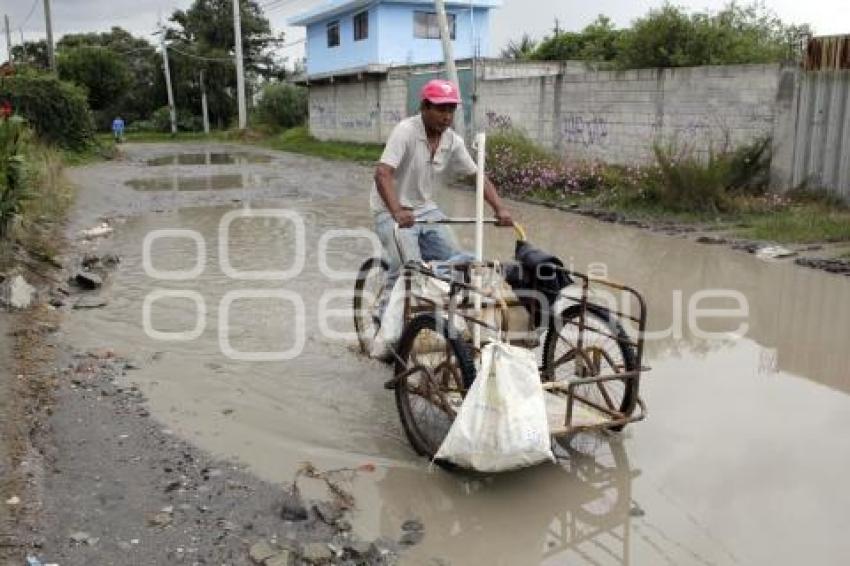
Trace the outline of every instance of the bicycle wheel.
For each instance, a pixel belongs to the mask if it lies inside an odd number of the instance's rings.
[[[579,328],[580,305],[572,305],[561,313],[560,317],[551,321],[544,340],[542,377],[544,381],[568,381],[578,378],[634,371],[637,367],[634,349],[627,341],[628,337],[621,325],[600,308],[588,307],[585,319],[585,330],[582,339],[582,351],[578,352],[577,343]],[[628,415],[633,412],[637,402],[638,380],[633,378],[609,381],[575,387],[576,394],[609,409]],[[621,430],[624,425],[610,427],[614,430]]]
[[[445,438],[461,404],[467,388],[475,379],[475,369],[471,349],[451,327],[444,318],[438,318],[433,314],[422,314],[413,319],[406,327],[401,338],[395,372],[398,379],[395,389],[396,403],[405,433],[414,449],[420,454],[432,459]]]
[[[388,268],[386,261],[377,257],[373,257],[366,260],[360,268],[355,283],[353,305],[354,326],[356,331],[361,352],[368,355],[370,351],[372,341],[379,330],[380,324],[378,309],[380,301],[386,287]]]

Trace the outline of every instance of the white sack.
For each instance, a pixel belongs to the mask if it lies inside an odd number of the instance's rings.
[[[459,466],[485,472],[503,471],[525,467],[547,461],[555,461],[551,446],[546,406],[534,353],[526,349],[499,343],[490,343],[482,349],[480,370],[435,458],[449,461]]]

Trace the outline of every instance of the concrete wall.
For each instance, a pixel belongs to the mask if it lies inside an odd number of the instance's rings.
[[[528,135],[572,160],[599,160],[611,163],[638,163],[651,159],[653,142],[672,143],[679,147],[705,153],[730,145],[734,146],[772,133],[780,67],[773,65],[736,66],[593,72],[568,72],[554,76],[488,79],[486,71],[479,87],[478,123],[491,130],[508,125],[525,130]]]
[[[309,118],[309,129],[312,135],[322,140],[338,140],[358,142],[382,142],[386,140],[393,126],[406,116],[406,106],[407,86],[404,74],[392,74],[387,77],[368,76],[358,81],[342,82],[338,81],[328,84],[310,86],[308,106]]]

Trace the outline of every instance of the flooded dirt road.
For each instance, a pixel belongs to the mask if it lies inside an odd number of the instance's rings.
[[[87,228],[103,216],[113,218],[114,235],[98,243],[100,252],[116,252],[122,257],[120,268],[103,292],[110,302],[102,309],[74,311],[65,325],[65,340],[80,349],[108,346],[138,362],[130,377],[148,395],[153,415],[175,431],[217,455],[237,459],[268,481],[290,481],[302,461],[326,468],[374,463],[377,472],[357,477],[352,488],[358,502],[353,527],[365,537],[399,537],[402,522],[415,517],[425,524],[425,538],[405,555],[408,563],[426,563],[436,557],[455,564],[840,564],[850,551],[850,493],[842,479],[850,463],[850,392],[850,280],[718,248],[513,202],[514,215],[528,228],[530,240],[582,271],[592,268],[640,289],[648,299],[651,335],[645,362],[653,368],[641,382],[650,417],[619,435],[578,437],[563,452],[559,464],[516,473],[471,479],[432,468],[414,454],[403,435],[391,394],[381,387],[391,370],[356,353],[349,312],[353,272],[372,249],[367,199],[371,171],[364,167],[261,151],[212,146],[127,145],[125,161],[88,166],[71,172],[80,189],[73,229]],[[513,244],[510,230],[488,231],[486,256],[509,258]],[[472,194],[457,189],[442,196],[449,214],[472,215]],[[279,278],[263,279],[261,271],[278,271]],[[470,249],[472,231],[458,233]],[[706,307],[727,311],[703,317]],[[258,351],[275,360],[256,362]],[[300,355],[286,359],[301,344]]]

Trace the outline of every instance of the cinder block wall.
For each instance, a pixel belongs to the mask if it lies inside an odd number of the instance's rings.
[[[735,146],[772,133],[781,73],[779,65],[758,65],[617,71],[586,71],[582,64],[538,63],[523,64],[487,60],[478,69],[478,98],[475,108],[475,129],[491,131],[506,127],[521,128],[533,139],[572,160],[595,160],[624,164],[645,162],[652,158],[652,147],[655,142],[675,144],[679,148],[705,153],[723,148],[727,144]],[[395,68],[384,76],[309,86],[309,129],[316,138],[364,142],[384,142],[393,126],[407,115],[407,77],[421,68]]]
[[[532,138],[572,160],[597,160],[620,164],[644,162],[652,158],[652,144],[659,142],[694,151],[706,153],[728,145],[735,146],[772,133],[780,69],[776,64],[736,66],[593,72],[567,72],[554,76],[510,78],[503,70],[498,79],[488,80],[486,71],[479,85],[478,123],[491,130],[509,126],[522,129]]]
[[[405,106],[407,87],[404,79],[397,77],[368,77],[359,81],[341,82],[318,85],[310,85],[308,108],[309,118],[308,127],[312,135],[321,140],[339,140],[357,142],[370,142],[381,143],[385,141],[393,127],[405,116]]]

